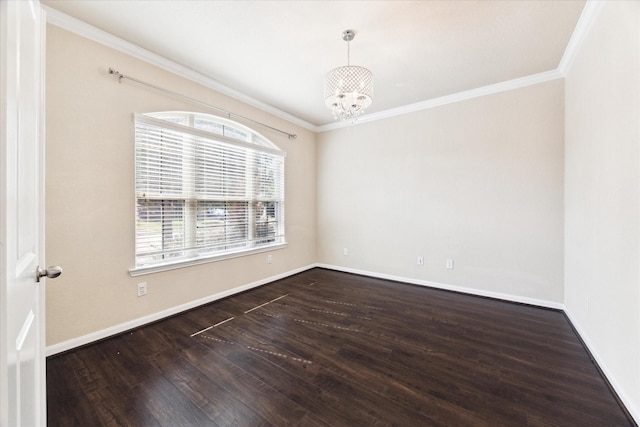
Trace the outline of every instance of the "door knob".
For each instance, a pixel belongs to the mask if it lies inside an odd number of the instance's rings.
[[[44,269],[42,269],[39,265],[36,270],[36,282],[40,282],[40,278],[45,276],[48,278],[56,278],[61,275],[63,271],[61,267],[59,266],[49,266],[48,268]]]

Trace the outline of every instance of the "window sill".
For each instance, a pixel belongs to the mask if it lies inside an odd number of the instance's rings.
[[[285,242],[253,249],[239,251],[220,255],[206,256],[186,259],[170,263],[132,268],[129,271],[130,276],[133,277],[149,274],[172,270],[197,265],[214,262],[251,255],[285,248],[287,245]]]

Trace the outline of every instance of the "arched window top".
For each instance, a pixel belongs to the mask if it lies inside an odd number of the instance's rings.
[[[285,192],[285,153],[263,136],[249,128],[233,121],[206,114],[180,111],[134,114],[135,130],[135,180],[136,204],[135,267],[132,274],[161,271],[166,269],[283,247],[286,243],[285,238],[284,210]]]
[[[261,134],[250,128],[235,121],[204,113],[177,111],[160,112],[146,113],[144,115],[207,132],[213,135],[222,136],[268,148],[275,150],[281,150],[275,144]]]

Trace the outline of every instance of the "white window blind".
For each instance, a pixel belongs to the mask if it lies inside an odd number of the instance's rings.
[[[168,112],[149,115],[135,115],[135,146],[136,230],[135,243],[136,267],[170,264],[196,258],[221,256],[284,243],[284,165],[285,153],[265,138],[246,127],[234,122],[203,114]]]

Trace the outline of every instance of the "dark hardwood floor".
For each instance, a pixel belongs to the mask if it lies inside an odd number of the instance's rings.
[[[611,392],[563,314],[555,311],[320,269],[314,269],[88,346],[47,359],[48,426],[538,426],[634,426]]]

